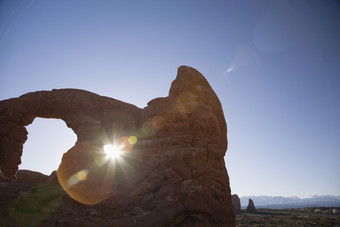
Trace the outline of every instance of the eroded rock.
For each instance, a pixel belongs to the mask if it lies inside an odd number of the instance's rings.
[[[17,173],[17,181],[24,182],[40,183],[45,182],[48,178],[49,177],[39,172],[32,171],[26,170],[19,170]]]
[[[236,213],[237,213],[241,211],[241,204],[240,199],[237,194],[233,194],[231,198],[232,200],[232,204]]]
[[[119,226],[172,226],[176,225],[187,226],[214,226],[235,226],[235,216],[232,206],[228,175],[225,167],[224,156],[227,148],[226,125],[221,105],[216,95],[205,78],[192,67],[180,66],[176,77],[171,86],[168,97],[152,99],[144,109],[110,98],[97,95],[83,90],[65,89],[29,93],[19,97],[0,102],[0,170],[7,177],[15,180],[23,145],[27,138],[26,126],[33,122],[35,117],[53,118],[62,119],[76,134],[78,139],[75,145],[63,155],[62,161],[57,171],[57,176],[60,184],[69,196],[80,203],[74,203],[69,199],[64,199],[61,206],[46,222],[54,223],[64,220],[68,223],[81,224],[76,218],[64,219],[73,211],[92,204],[92,212],[103,214],[98,220],[90,219],[86,224],[108,223]],[[123,147],[124,153],[119,159],[108,159],[103,150],[104,144],[116,144]]]
[[[247,211],[252,212],[256,212],[256,209],[254,203],[252,199],[249,199],[249,202],[247,207]]]

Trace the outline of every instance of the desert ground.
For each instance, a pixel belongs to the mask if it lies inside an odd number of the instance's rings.
[[[244,210],[237,214],[236,219],[236,225],[239,227],[244,227],[248,226],[257,227],[271,226],[275,227],[280,226],[319,226],[330,226],[334,227],[336,226],[340,226],[340,220],[339,207],[309,207],[311,208],[287,209],[257,209],[257,213],[251,213]]]

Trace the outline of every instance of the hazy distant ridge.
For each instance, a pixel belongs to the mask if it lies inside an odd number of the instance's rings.
[[[321,196],[316,195],[309,198],[304,198],[302,199],[298,197],[292,196],[294,197],[271,196],[244,196],[240,197],[241,203],[241,207],[244,208],[248,205],[248,199],[251,198],[254,202],[256,207],[271,208],[292,208],[315,207],[340,207],[340,196],[325,195]]]

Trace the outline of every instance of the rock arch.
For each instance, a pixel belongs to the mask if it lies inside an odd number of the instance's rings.
[[[25,126],[31,123],[35,117],[53,118],[62,119],[74,131],[78,138],[75,146],[65,153],[57,172],[59,182],[71,197],[84,204],[96,204],[100,202],[109,210],[127,212],[127,216],[108,217],[111,223],[124,226],[131,217],[142,226],[165,225],[171,223],[175,225],[214,225],[235,226],[235,215],[232,207],[229,180],[224,161],[224,156],[227,148],[226,125],[222,108],[216,95],[205,78],[195,69],[182,65],[178,70],[177,77],[172,83],[168,97],[152,99],[144,109],[111,98],[100,96],[90,92],[74,89],[64,89],[29,93],[14,99],[0,101],[0,169],[5,176],[14,180],[22,152],[22,145],[27,139]],[[138,140],[131,151],[124,156],[121,163],[102,162],[103,153],[102,145],[120,138],[127,138],[132,135]]]
[[[138,108],[134,106],[120,101],[105,97],[100,96],[90,92],[74,89],[62,89],[58,90],[32,92],[17,98],[1,101],[0,111],[1,115],[0,120],[0,136],[1,140],[0,161],[0,168],[2,173],[9,178],[14,179],[20,163],[20,158],[22,154],[23,145],[27,139],[27,131],[25,127],[33,122],[36,117],[61,119],[65,121],[66,125],[74,131],[78,138],[78,141],[90,141],[99,144],[98,135],[109,132],[108,124],[113,122],[116,128],[122,128],[126,133],[137,125]],[[127,124],[121,124],[120,118],[123,116],[128,120]]]

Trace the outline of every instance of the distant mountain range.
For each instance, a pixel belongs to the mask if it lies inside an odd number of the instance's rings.
[[[240,197],[242,209],[246,208],[248,204],[249,198],[253,200],[256,208],[269,208],[276,209],[293,208],[316,207],[340,207],[340,196],[335,196],[329,195],[319,196],[315,195],[310,198],[304,198],[302,199],[298,197],[293,197],[271,196],[244,196]]]

